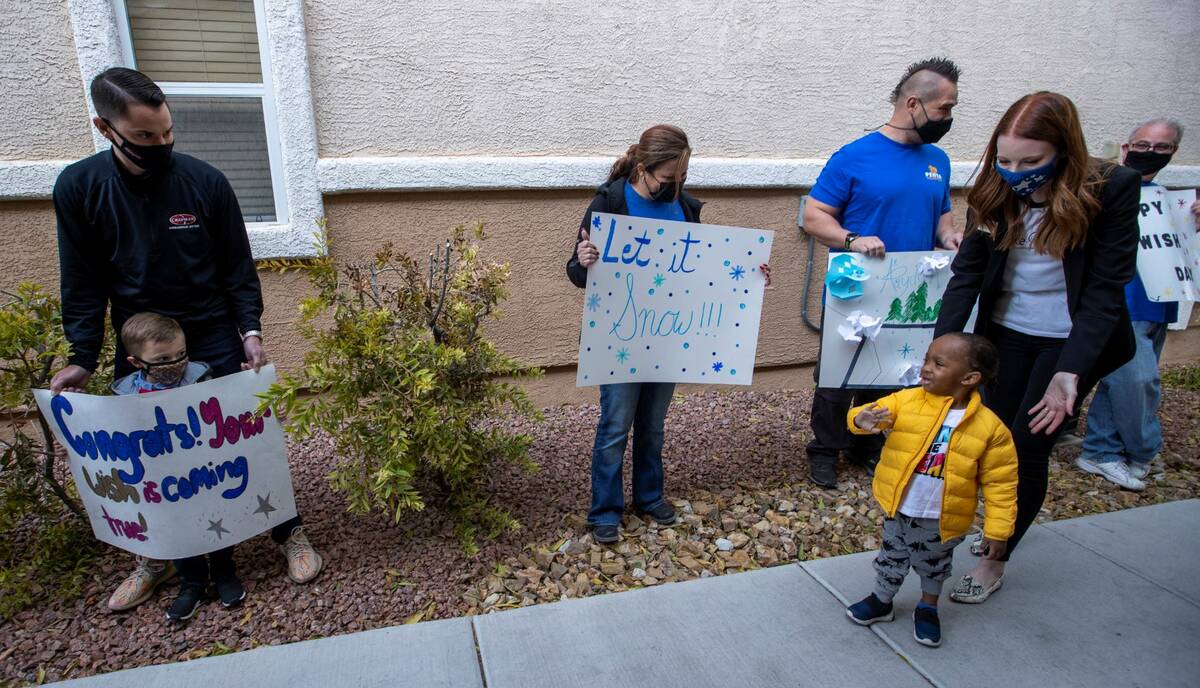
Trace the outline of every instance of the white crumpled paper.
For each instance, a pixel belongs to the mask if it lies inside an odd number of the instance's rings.
[[[865,314],[859,310],[855,310],[847,316],[844,323],[838,325],[838,333],[848,342],[861,342],[864,337],[869,340],[874,340],[882,327],[883,322],[882,318],[874,317]]]
[[[918,269],[922,276],[926,278],[931,277],[939,271],[949,266],[951,261],[950,257],[945,255],[936,255],[932,256],[927,256],[923,257]]]
[[[916,386],[920,381],[920,366],[912,363],[903,363],[900,367],[900,371],[898,379],[899,383],[902,387],[909,387]]]

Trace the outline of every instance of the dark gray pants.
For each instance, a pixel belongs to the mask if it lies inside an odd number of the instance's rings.
[[[883,543],[874,563],[877,574],[874,594],[883,602],[890,603],[901,586],[910,568],[916,571],[921,579],[921,588],[923,593],[940,596],[943,583],[951,574],[953,549],[963,540],[961,536],[942,543],[937,519],[917,519],[898,513],[896,517],[885,519],[883,529]]]

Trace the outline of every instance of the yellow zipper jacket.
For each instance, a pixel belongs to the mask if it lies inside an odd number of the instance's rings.
[[[943,542],[965,534],[974,520],[978,492],[982,489],[985,508],[984,535],[989,539],[1005,541],[1013,534],[1015,519],[1018,476],[1016,451],[1010,431],[992,411],[983,406],[978,392],[973,392],[962,420],[951,435],[945,461],[940,534]],[[919,386],[896,392],[875,402],[891,411],[893,422],[874,475],[873,494],[889,517],[895,517],[912,474],[941,428],[953,402],[953,398],[929,394]],[[856,434],[870,434],[856,426],[853,419],[865,406],[850,409],[847,417],[850,430]]]

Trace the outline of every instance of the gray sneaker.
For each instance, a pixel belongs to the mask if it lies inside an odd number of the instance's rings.
[[[1144,482],[1131,474],[1129,467],[1124,461],[1096,462],[1081,456],[1075,462],[1077,467],[1086,472],[1102,476],[1107,480],[1125,489],[1133,491],[1143,491],[1146,486]]]
[[[1128,461],[1127,464],[1130,474],[1135,478],[1143,481],[1152,473],[1158,474],[1164,472],[1160,462],[1161,454],[1157,454],[1146,462],[1140,462]]]

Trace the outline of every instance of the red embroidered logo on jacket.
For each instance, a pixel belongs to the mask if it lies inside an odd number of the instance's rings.
[[[196,223],[197,219],[195,215],[184,213],[173,214],[169,219],[169,221],[172,225],[179,226],[192,225]]]

